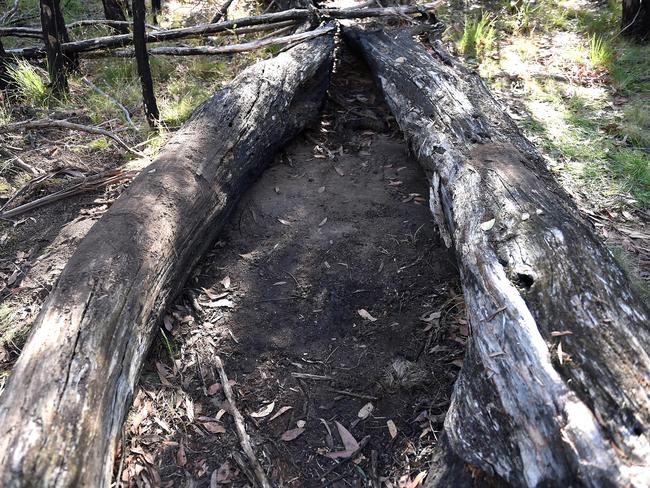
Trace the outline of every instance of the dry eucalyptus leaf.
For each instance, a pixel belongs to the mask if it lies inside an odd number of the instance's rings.
[[[290,222],[284,219],[278,218],[277,220],[282,224],[286,226],[290,226],[291,224]]]
[[[282,440],[286,442],[292,441],[302,434],[305,430],[304,428],[295,428],[286,431],[282,434],[281,439]]]
[[[326,187],[325,186],[321,186],[318,190],[318,193],[323,193],[326,189]]]
[[[319,223],[319,227],[321,227],[327,222],[328,218],[326,217]]]
[[[363,309],[360,309],[356,312],[363,318],[371,322],[374,322],[378,320],[370,314],[367,310]]]
[[[229,276],[227,276],[220,282],[225,289],[229,289],[231,285],[231,280]]]
[[[358,418],[363,419],[364,419],[368,418],[374,409],[374,405],[372,403],[368,402],[359,410],[358,414]]]
[[[306,421],[302,420],[298,420],[297,423],[296,422],[298,428],[304,428],[306,424]]]
[[[275,406],[275,402],[271,402],[271,403],[263,407],[257,411],[251,413],[250,416],[254,418],[262,418],[268,416],[273,410]]]
[[[221,434],[226,432],[226,430],[224,426],[216,422],[203,422],[202,425],[207,431],[216,434]]]
[[[391,437],[393,440],[397,435],[398,431],[396,425],[393,420],[388,419],[387,424],[388,430]]]
[[[339,435],[344,446],[346,450],[350,451],[354,451],[359,448],[359,444],[353,436],[343,425],[338,422],[335,422]]]
[[[208,395],[211,396],[215,395],[218,392],[222,389],[222,387],[221,383],[218,382],[213,384],[208,388]]]
[[[269,420],[269,422],[272,421],[280,416],[293,408],[292,406],[282,406]]]
[[[187,458],[183,444],[181,443],[179,448],[176,454],[176,461],[178,466],[182,467],[186,465],[187,463]]]

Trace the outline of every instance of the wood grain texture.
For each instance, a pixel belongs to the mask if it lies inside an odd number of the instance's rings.
[[[578,210],[549,173],[541,156],[505,113],[478,76],[464,68],[435,42],[424,44],[407,35],[349,28],[344,31],[347,40],[365,57],[412,150],[430,177],[432,211],[445,240],[456,248],[471,332],[464,362],[444,426],[453,450],[468,462],[517,486],[648,486],[650,482],[650,445],[647,429],[650,424],[650,312],[612,256],[580,216]]]
[[[0,485],[4,487],[46,486],[51,487],[109,487],[117,441],[138,375],[161,313],[183,284],[192,267],[220,231],[238,198],[273,158],[275,152],[318,116],[329,82],[334,43],[331,35],[308,41],[273,59],[253,65],[201,106],[162,151],[87,234],[68,263],[36,321],[30,337],[0,397]]]

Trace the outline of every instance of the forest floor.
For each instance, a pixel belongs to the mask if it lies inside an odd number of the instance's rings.
[[[221,355],[252,440],[264,468],[276,486],[317,487],[342,477],[334,486],[362,486],[372,479],[384,486],[411,486],[421,472],[426,474],[461,362],[468,331],[454,258],[436,233],[429,210],[425,175],[407,149],[361,60],[345,56],[339,63],[321,123],[289,145],[239,203],[226,231],[200,264],[163,324],[168,342],[150,353],[126,427],[126,460],[118,477],[127,483],[137,478],[162,481],[163,486],[209,486],[211,477],[240,487],[251,483],[238,456],[239,444],[222,392],[214,355]],[[370,435],[364,455],[325,474],[338,461],[327,457],[348,448]]]
[[[325,477],[347,487],[383,481],[385,486],[417,486],[420,473],[428,472],[460,361],[467,331],[453,255],[443,248],[431,221],[425,177],[409,155],[398,131],[360,61],[345,55],[341,59],[321,122],[288,146],[241,202],[221,238],[201,262],[163,323],[140,380],[116,468],[116,479],[130,486],[146,480],[171,486],[214,486],[217,481],[245,487],[248,480],[212,358],[219,354],[232,381],[238,404],[267,473],[284,486],[322,486],[324,473],[336,462],[325,455],[345,448],[344,442],[371,437],[362,457],[337,468]],[[584,2],[544,2],[492,3],[475,6],[453,4],[441,11],[448,43],[482,74],[506,109],[543,152],[551,168],[639,284],[650,279],[650,185],[648,173],[650,138],[650,50],[618,39],[615,13],[609,5]],[[71,98],[55,105],[32,79],[44,80],[43,66],[23,69],[25,85],[36,88],[0,103],[0,124],[45,116],[107,127],[148,157],[133,160],[106,138],[53,129],[12,135],[0,141],[0,205],[33,177],[20,162],[50,176],[13,203],[24,203],[67,186],[73,178],[116,168],[141,170],[195,106],[247,65],[274,52],[269,50],[230,58],[201,57],[181,59],[151,58],[165,129],[150,132],[142,115],[137,77],[131,60],[84,60],[82,72],[131,111],[136,130],[124,119],[118,106],[77,77],[71,80]],[[77,243],[128,183],[58,201],[0,224],[0,392],[25,340],[31,324]],[[197,2],[167,2],[165,25],[188,24],[209,18],[218,6]],[[100,2],[68,1],[70,20],[101,16]],[[245,2],[235,2],[231,18],[260,9]],[[593,36],[607,40],[604,48],[593,45]],[[235,42],[227,36],[210,42]]]

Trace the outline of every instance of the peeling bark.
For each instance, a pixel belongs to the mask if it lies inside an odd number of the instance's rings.
[[[247,69],[194,112],[191,118],[82,240],[39,315],[30,336],[0,398],[0,485],[4,487],[50,486],[54,487],[109,486],[118,437],[133,389],[162,311],[182,286],[191,269],[218,234],[239,197],[271,160],[276,151],[318,115],[329,81],[334,43],[331,34],[306,42],[274,58]]]
[[[412,150],[430,177],[432,210],[441,232],[457,252],[471,332],[464,362],[444,426],[452,449],[467,462],[516,486],[650,486],[650,443],[647,430],[650,423],[650,312],[612,256],[579,215],[579,211],[551,176],[541,156],[505,113],[480,79],[443,51],[438,42],[424,46],[410,36],[346,29],[346,39],[364,55]]]

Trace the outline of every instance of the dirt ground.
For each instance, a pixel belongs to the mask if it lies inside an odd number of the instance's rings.
[[[319,125],[291,143],[257,183],[243,197],[224,234],[200,264],[165,321],[157,345],[147,362],[126,427],[125,443],[115,476],[127,485],[200,486],[251,486],[252,473],[243,455],[214,360],[218,353],[233,385],[235,400],[263,468],[278,487],[350,486],[417,486],[428,469],[460,363],[467,333],[454,258],[438,237],[429,211],[426,179],[404,144],[363,65],[346,54],[332,85],[331,96]],[[330,458],[331,454],[353,448],[367,437],[361,456]]]

